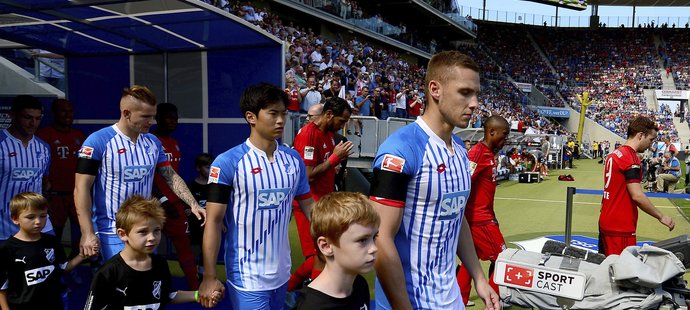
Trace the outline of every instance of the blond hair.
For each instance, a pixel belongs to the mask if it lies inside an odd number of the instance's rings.
[[[135,85],[124,89],[121,96],[121,99],[124,99],[125,97],[130,96],[149,105],[155,106],[157,102],[155,96],[151,90],[145,86]]]
[[[155,198],[150,198],[148,199],[138,195],[134,195],[123,202],[123,203],[118,210],[116,216],[116,228],[125,230],[125,233],[129,233],[133,226],[143,220],[154,219],[159,222],[160,222],[161,226],[165,223],[165,215],[163,210],[160,206],[160,202]]]
[[[359,193],[347,192],[334,192],[321,198],[314,206],[311,212],[311,233],[315,245],[319,237],[326,237],[334,246],[339,246],[339,239],[344,232],[349,228],[351,224],[359,224],[365,226],[374,226],[378,227],[380,223],[380,218],[365,196]],[[323,254],[319,251],[316,253],[323,258]]]
[[[20,214],[26,210],[33,208],[44,210],[48,210],[48,202],[46,198],[42,195],[38,193],[32,192],[24,192],[16,195],[10,200],[9,207],[10,205],[11,218],[14,219],[18,218]]]

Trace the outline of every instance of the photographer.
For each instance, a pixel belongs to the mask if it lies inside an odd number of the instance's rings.
[[[369,116],[374,115],[373,111],[373,107],[371,103],[372,96],[369,93],[369,88],[365,86],[366,87],[362,87],[361,94],[355,98],[355,107],[361,116]]]
[[[318,85],[314,76],[310,76],[307,81],[307,87],[302,89],[300,93],[303,99],[301,109],[305,112],[309,110],[309,108],[315,104],[320,103],[322,99],[322,95]]]

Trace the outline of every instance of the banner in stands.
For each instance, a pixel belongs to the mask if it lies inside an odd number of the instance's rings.
[[[540,115],[547,117],[568,118],[570,117],[570,113],[569,109],[565,108],[543,107],[538,107],[538,111]]]
[[[685,90],[655,90],[657,99],[682,99],[686,100],[689,99],[689,92]]]
[[[520,90],[525,93],[531,93],[532,88],[532,84],[526,83],[514,82],[514,85]]]

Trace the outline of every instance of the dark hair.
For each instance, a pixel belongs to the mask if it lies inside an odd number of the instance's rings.
[[[35,109],[43,111],[43,106],[39,100],[35,97],[30,95],[18,95],[13,99],[11,107],[11,112],[18,113],[26,109]]]
[[[138,85],[134,85],[130,87],[123,89],[123,92],[121,98],[128,96],[132,97],[147,104],[155,106],[157,101],[155,96],[147,87]]]
[[[63,103],[71,104],[72,103],[68,100],[60,98],[53,100],[51,107],[51,111],[55,114],[57,113],[57,108],[58,104]]]
[[[633,137],[638,133],[642,133],[646,135],[650,134],[653,131],[658,131],[658,128],[652,119],[644,116],[640,116],[635,118],[629,123],[627,131],[627,138],[629,139]]]
[[[289,103],[289,98],[283,90],[271,84],[265,83],[260,83],[258,84],[252,85],[246,88],[242,94],[240,100],[240,104],[241,112],[243,116],[248,112],[252,112],[258,117],[260,110],[264,109],[269,105],[279,103],[285,106]]]
[[[346,110],[352,114],[352,110],[347,101],[339,97],[334,96],[326,100],[324,104],[323,110],[324,112],[330,110],[334,116],[342,116]]]
[[[177,107],[174,104],[166,102],[162,102],[164,103],[159,103],[156,107],[157,112],[156,113],[156,120],[160,119],[164,115],[172,112],[177,113],[178,111]]]
[[[198,155],[197,155],[194,162],[195,166],[196,167],[200,167],[204,166],[209,165],[213,162],[214,157],[211,154],[207,153],[202,153]]]

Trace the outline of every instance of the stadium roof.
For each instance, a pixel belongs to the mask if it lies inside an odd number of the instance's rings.
[[[625,6],[650,7],[673,6],[679,7],[686,6],[690,6],[690,0],[592,0],[588,1],[588,5],[614,6]]]
[[[195,0],[0,0],[0,38],[66,55],[136,54],[270,46],[280,46],[283,42],[259,28],[237,17],[217,8]]]

